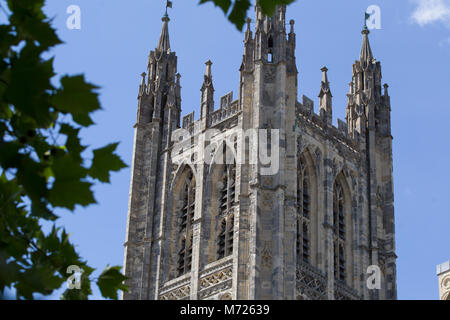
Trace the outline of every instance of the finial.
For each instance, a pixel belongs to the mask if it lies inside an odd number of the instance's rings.
[[[386,82],[383,86],[384,86],[384,95],[387,96],[388,96],[388,90],[389,86]]]
[[[322,74],[322,81],[324,84],[328,84],[328,79],[327,74],[328,68],[325,66],[321,68]]]
[[[366,35],[370,34],[370,32],[367,26],[365,25],[361,33],[364,35]]]
[[[165,18],[169,19],[168,14],[168,8],[172,8],[172,1],[167,0],[166,3],[165,11],[165,15],[164,15],[163,19]]]
[[[139,95],[141,95],[145,92],[146,88],[145,79],[146,74],[144,71],[141,75],[142,79],[141,80],[139,91]]]
[[[141,80],[141,86],[145,86],[145,80],[146,74],[144,71],[141,75],[142,79]]]
[[[365,24],[363,29],[361,33],[363,34],[363,38],[361,51],[360,56],[360,61],[363,67],[363,69],[367,68],[370,63],[372,63],[373,57],[372,51],[370,45],[368,36],[370,32],[366,24]],[[367,17],[367,12],[366,15]]]
[[[205,63],[206,67],[205,77],[210,78],[212,77],[211,68],[212,62],[209,60]]]
[[[159,50],[162,52],[169,53],[170,51],[170,43],[169,38],[168,23],[170,20],[167,13],[167,9],[168,7],[172,7],[172,5],[171,1],[167,1],[166,9],[166,13],[165,14],[162,18],[163,24],[159,42],[157,48]]]
[[[321,68],[322,73],[321,90],[319,94],[319,97],[321,97],[325,94],[330,93],[331,96],[330,87],[330,83],[329,83],[327,74],[328,68],[325,66]]]
[[[362,32],[362,34],[369,34],[370,32],[367,26],[367,21],[370,17],[371,15],[369,13],[365,12],[364,26]]]
[[[292,18],[289,22],[290,24],[290,33],[294,33],[294,26],[295,22]]]
[[[247,21],[247,30],[250,30],[251,26],[250,27],[252,19],[251,18],[247,18],[246,23]]]

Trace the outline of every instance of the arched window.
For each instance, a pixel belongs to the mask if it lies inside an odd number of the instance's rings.
[[[299,170],[297,188],[297,260],[311,263],[311,201],[309,177],[309,171],[302,157],[299,164]]]
[[[236,170],[235,161],[231,164],[226,164],[226,160],[221,165],[221,175],[219,178],[220,193],[219,191],[219,206],[218,215],[216,220],[218,224],[217,231],[217,254],[216,258],[220,259],[232,254],[233,250],[234,220],[234,211],[236,187],[235,181],[236,179]],[[223,153],[225,158],[226,148],[224,145]]]
[[[345,205],[344,192],[342,186],[339,182],[334,183],[333,202],[333,220],[334,242],[334,274],[335,278],[342,281],[346,281],[346,238],[345,209]]]
[[[183,188],[181,189],[183,193],[181,198],[182,202],[181,209],[179,213],[179,224],[178,233],[179,237],[178,246],[177,275],[180,276],[190,271],[191,270],[192,256],[193,229],[193,225],[195,206],[195,189],[196,183],[192,171],[189,170]]]
[[[271,35],[268,40],[268,57],[267,61],[270,63],[274,62],[273,61],[273,46],[274,48],[273,39]]]

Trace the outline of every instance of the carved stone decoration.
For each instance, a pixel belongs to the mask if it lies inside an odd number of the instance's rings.
[[[316,169],[318,176],[320,176],[320,172],[321,164],[322,154],[319,148],[317,147],[314,153],[314,154],[316,158]]]
[[[300,263],[297,267],[296,276],[296,300],[327,300],[327,277],[318,270],[311,266],[304,263]]]
[[[189,297],[190,293],[190,285],[186,285],[186,286],[181,287],[168,292],[160,296],[160,300],[181,300],[186,299]]]
[[[232,268],[231,266],[227,268],[208,276],[201,279],[200,280],[200,290],[213,286],[230,279],[232,278]]]
[[[271,263],[272,257],[271,252],[269,246],[269,241],[265,241],[264,246],[264,248],[261,255],[262,263],[262,267],[269,268],[271,267]]]
[[[198,297],[199,299],[203,299],[207,297],[211,296],[220,292],[223,291],[230,289],[232,285],[232,281],[230,278],[228,281],[222,282],[217,285],[213,286],[199,292]]]
[[[225,290],[231,288],[232,282],[232,266],[214,273],[200,279],[199,296],[198,294],[199,299],[203,299],[209,296],[211,296],[217,293]]]
[[[300,155],[301,155],[304,150],[305,146],[306,148],[306,142],[305,144],[304,140],[300,134],[297,140],[297,154]]]
[[[441,264],[437,266],[437,272],[439,287],[439,294],[440,300],[446,300],[450,301],[450,261]]]
[[[443,293],[441,299],[442,300],[450,300],[450,274],[442,279],[440,283],[441,289]]]
[[[272,66],[267,66],[264,75],[264,82],[267,83],[273,83],[275,80],[276,75],[276,71],[275,68],[271,67]]]
[[[335,281],[334,299],[337,300],[361,300],[361,298],[356,290],[353,289],[344,284],[339,281]]]
[[[321,152],[319,148],[316,148],[315,153],[316,159],[318,164],[319,162],[320,164],[321,158]]]
[[[220,108],[224,108],[230,105],[232,101],[233,97],[233,92],[229,92],[229,93],[225,95],[220,98]]]
[[[232,300],[232,297],[230,293],[228,292],[224,294],[220,297],[220,300]]]

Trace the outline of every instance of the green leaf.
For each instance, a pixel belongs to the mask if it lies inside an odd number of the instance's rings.
[[[251,5],[250,1],[248,0],[235,0],[235,2],[232,10],[228,18],[239,30],[243,30],[242,29],[245,23],[245,19],[247,16],[247,11]]]
[[[42,61],[40,57],[40,49],[33,44],[27,44],[21,51],[20,57],[11,59],[11,65],[10,74],[4,79],[8,84],[5,93],[6,102],[13,105],[16,110],[26,115],[36,123],[43,126],[47,126],[51,120],[49,105],[49,98],[48,91],[54,90],[49,80],[54,76],[53,67],[53,59]]]
[[[45,19],[45,15],[42,10],[44,4],[44,0],[29,0],[13,1],[9,0],[8,5],[12,12],[10,19],[11,23],[18,26],[17,31],[21,37],[23,37],[32,41],[37,41],[42,47],[45,50],[52,46],[62,43],[56,34],[55,30],[51,26],[49,20]]]
[[[17,296],[23,296],[28,299],[33,299],[33,293],[40,293],[46,295],[50,294],[53,290],[59,288],[63,282],[65,280],[55,274],[53,269],[45,265],[35,265],[31,268],[27,269],[19,275],[19,281],[15,285],[17,292]]]
[[[123,168],[127,167],[125,163],[113,152],[116,150],[118,143],[113,143],[101,148],[97,149],[93,151],[94,156],[91,167],[89,170],[89,175],[94,178],[99,180],[102,182],[110,183],[110,171],[118,171]]]
[[[37,163],[29,157],[25,156],[21,156],[17,166],[18,168],[17,177],[19,184],[23,186],[28,196],[34,201],[40,201],[43,197],[47,196],[47,183],[45,177],[41,173],[45,169],[41,164]]]
[[[226,16],[232,4],[233,4],[233,8],[231,12],[228,16],[228,20],[238,28],[241,32],[245,22],[247,15],[248,9],[250,8],[251,4],[249,0],[234,0],[233,2],[230,0],[201,0],[199,3],[200,5],[208,2],[213,2],[217,6],[221,8]],[[259,0],[259,5],[263,14],[267,16],[272,16],[274,13],[277,5],[286,5],[291,3],[296,0]]]
[[[74,121],[83,126],[88,126],[94,124],[89,114],[92,112],[101,109],[97,94],[94,90],[99,88],[98,87],[86,82],[83,75],[78,75],[76,76],[64,76],[61,80],[61,84],[62,88],[57,90],[56,94],[53,96],[52,101],[56,109],[66,113],[70,113]]]
[[[201,0],[199,3],[199,5],[209,2],[213,2],[215,6],[217,6],[221,8],[225,15],[227,14],[229,9],[231,5],[231,0]]]
[[[48,209],[46,203],[39,201],[33,201],[31,205],[31,215],[34,217],[38,217],[46,220],[55,221],[58,217],[58,216]]]
[[[68,155],[63,155],[65,156],[58,157],[53,161],[52,168],[54,174],[55,180],[49,194],[49,199],[53,206],[64,207],[73,210],[76,205],[86,206],[90,204],[96,203],[91,190],[92,183],[83,180],[87,174],[87,170],[79,165],[73,158]]]
[[[60,132],[61,133],[67,136],[67,139],[65,145],[70,154],[71,154],[72,158],[81,164],[82,160],[81,154],[86,148],[85,146],[81,145],[81,141],[79,137],[78,136],[80,129],[77,129],[68,124],[65,123],[61,125]]]
[[[3,251],[0,251],[0,292],[3,292],[5,287],[9,285],[12,281],[17,281],[20,271],[20,266],[14,261],[7,262],[9,256],[10,255]]]
[[[19,141],[13,141],[11,142],[0,142],[0,163],[3,168],[8,169],[6,168],[11,168],[16,166],[21,156],[18,151],[23,147],[17,142]]]
[[[113,266],[111,267],[107,266],[97,280],[97,284],[101,292],[103,297],[112,299],[117,300],[118,296],[117,294],[117,290],[127,291],[127,286],[122,283],[128,278],[120,272],[121,266]]]
[[[87,206],[91,204],[95,204],[96,201],[90,188],[92,184],[88,182],[75,181],[55,181],[49,195],[49,199],[53,206],[64,207],[74,211],[75,205]]]
[[[94,270],[81,259],[65,230],[54,227],[46,234],[41,227],[43,219],[55,221],[58,217],[51,211],[52,207],[63,207],[73,211],[76,205],[85,206],[96,202],[91,189],[90,174],[103,182],[109,181],[109,172],[119,170],[125,166],[118,156],[114,153],[117,143],[94,151],[93,165],[89,170],[82,165],[85,161],[82,155],[86,148],[80,143],[80,129],[69,123],[61,123],[62,114],[70,114],[74,122],[82,126],[92,125],[91,112],[101,109],[96,86],[86,82],[83,75],[62,77],[60,88],[53,86],[51,80],[54,75],[53,59],[44,59],[43,54],[49,55],[49,49],[61,42],[43,10],[44,0],[8,0],[2,2],[2,7],[6,1],[11,14],[0,26],[0,264],[0,293],[7,287],[16,289],[17,298],[33,299],[34,293],[50,294],[68,279],[67,266],[78,265],[85,271],[82,276],[81,290],[66,291],[62,298],[69,299],[87,299],[92,293],[90,276]],[[99,279],[99,284],[110,298],[115,298],[117,289],[126,288],[122,283],[123,278],[118,270],[112,268]],[[67,138],[64,146],[58,145],[59,134],[64,134]]]
[[[271,16],[274,14],[276,6],[281,5],[286,5],[290,4],[296,0],[259,0],[259,4],[261,8],[262,13],[267,16]]]

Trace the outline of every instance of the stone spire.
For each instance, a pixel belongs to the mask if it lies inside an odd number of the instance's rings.
[[[209,59],[205,64],[206,65],[206,69],[204,77],[204,81],[201,90],[201,118],[206,118],[208,114],[214,112],[214,89],[212,79],[212,74],[211,67],[212,63]]]
[[[139,89],[139,96],[141,96],[147,93],[146,78],[146,74],[144,71],[141,75],[141,81]]]
[[[169,31],[168,30],[168,23],[170,20],[167,14],[167,13],[162,17],[163,24],[161,33],[157,48],[159,51],[169,53],[170,51]]]
[[[326,119],[327,123],[331,124],[332,120],[332,96],[330,88],[330,85],[327,74],[328,69],[325,67],[321,68],[322,74],[322,78],[320,91],[319,96],[319,105],[320,103],[319,111],[322,116]]]
[[[169,0],[166,6],[166,11],[162,18],[162,30],[155,50],[150,51],[148,65],[148,82],[146,87],[147,93],[147,97],[143,98],[141,102],[142,106],[149,109],[148,113],[153,121],[155,119],[161,122],[162,133],[165,139],[169,138],[169,131],[174,129],[178,126],[181,109],[180,85],[177,81],[177,58],[176,53],[171,51],[169,37],[168,24],[170,20],[167,12],[167,8],[171,8],[171,2]],[[170,113],[168,109],[173,109]]]
[[[256,23],[255,30],[255,60],[261,60],[267,63],[278,63],[282,61],[286,61],[286,47],[287,43],[286,34],[286,5],[277,5],[272,16],[271,17],[265,16],[262,12],[257,0],[255,8]]]
[[[373,56],[368,36],[370,32],[367,27],[366,25],[365,25],[362,31],[363,38],[361,51],[360,56],[360,61],[362,65],[363,66],[367,67],[372,61],[373,60]]]

